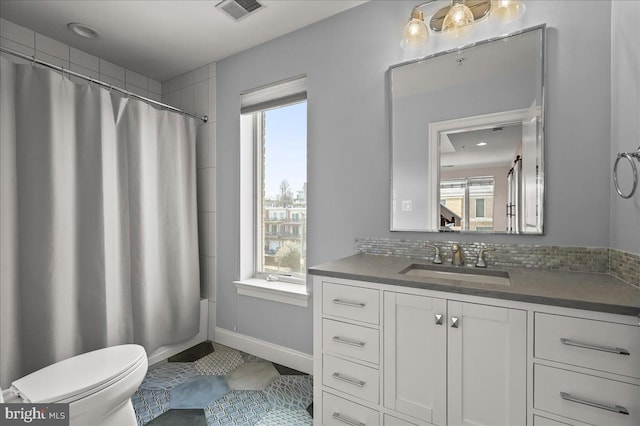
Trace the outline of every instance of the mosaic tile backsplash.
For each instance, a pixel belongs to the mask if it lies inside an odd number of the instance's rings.
[[[466,264],[473,264],[480,249],[490,250],[485,253],[485,259],[490,267],[510,267],[533,268],[562,271],[609,273],[618,278],[633,284],[640,284],[640,256],[608,248],[570,247],[496,243],[460,242]],[[440,248],[443,263],[450,263],[452,256],[451,247],[455,241],[404,240],[380,238],[357,238],[355,245],[355,252],[379,255],[433,259],[434,250],[425,246],[427,244],[434,245]]]

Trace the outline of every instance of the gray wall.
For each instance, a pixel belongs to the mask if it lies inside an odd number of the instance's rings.
[[[389,232],[389,100],[386,74],[389,66],[405,60],[399,45],[401,31],[415,2],[373,1],[278,39],[220,61],[217,65],[217,238],[218,326],[308,353],[312,352],[312,308],[299,308],[237,295],[232,281],[238,278],[239,228],[239,104],[241,91],[304,73],[308,74],[308,260],[311,265],[352,254],[355,237],[382,237],[412,239],[446,239],[449,235]],[[519,23],[500,27],[484,22],[478,25],[471,39],[479,40],[515,29],[545,23],[549,25],[547,57],[546,161],[547,179],[545,237],[461,235],[459,241],[515,242],[548,245],[608,247],[610,242],[610,104],[610,32],[607,27],[611,17],[609,1],[529,1],[527,13]],[[433,36],[427,53],[454,47],[454,41]]]
[[[611,91],[612,102],[611,117],[611,151],[610,160],[612,163],[618,152],[627,152],[636,150],[640,144],[640,28],[640,1],[615,1],[612,5],[612,32]],[[631,199],[623,199],[617,195],[612,183],[611,194],[611,247],[640,255],[640,187]],[[619,167],[621,172],[620,180],[626,191],[632,184],[631,168],[624,158]],[[640,163],[635,164],[640,168]]]

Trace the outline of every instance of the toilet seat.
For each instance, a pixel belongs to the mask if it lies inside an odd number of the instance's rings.
[[[70,403],[86,397],[102,390],[120,381],[143,365],[146,370],[146,353],[140,345],[121,345],[97,350],[76,356],[46,367],[13,382],[10,389],[22,398],[24,402],[39,403]]]

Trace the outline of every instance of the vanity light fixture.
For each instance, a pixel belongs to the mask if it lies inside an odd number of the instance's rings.
[[[458,38],[472,30],[473,24],[481,20],[490,14],[498,20],[506,22],[515,20],[521,17],[526,9],[523,0],[452,0],[450,5],[440,9],[433,14],[429,21],[429,27],[425,24],[423,11],[419,10],[437,0],[429,0],[415,6],[412,10],[409,22],[404,26],[401,46],[405,51],[418,51],[426,45],[429,39],[429,29],[435,33],[446,33]]]

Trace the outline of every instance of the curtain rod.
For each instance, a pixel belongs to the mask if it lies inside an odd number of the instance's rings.
[[[150,104],[158,106],[162,108],[193,117],[201,120],[206,123],[208,120],[208,116],[204,114],[204,116],[191,113],[164,103],[159,102],[136,94],[93,78],[38,59],[34,56],[29,56],[13,50],[0,46],[0,51],[29,61],[35,64],[41,65],[61,72],[63,76],[66,74],[80,78],[96,84],[105,88],[119,92],[126,96],[138,99]]]

